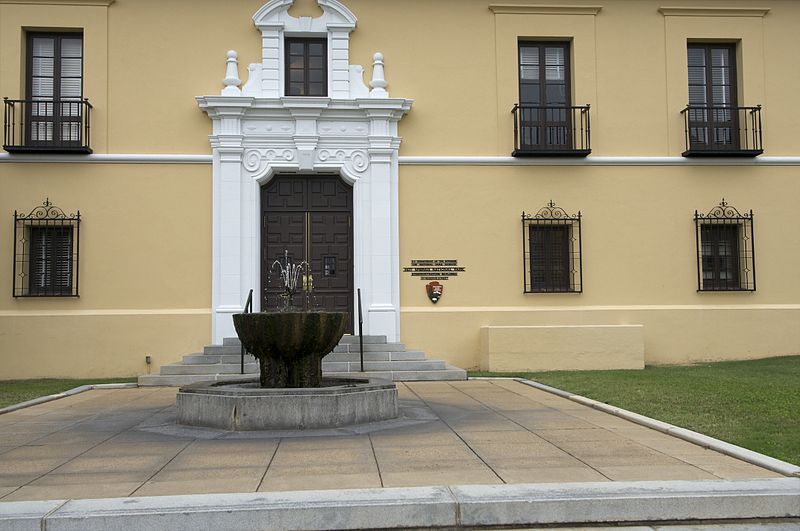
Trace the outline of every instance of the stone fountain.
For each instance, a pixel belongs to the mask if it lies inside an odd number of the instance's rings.
[[[297,309],[293,304],[301,278],[308,278],[309,266],[305,261],[294,263],[285,251],[284,261],[276,260],[272,265],[272,270],[278,272],[283,288],[283,306],[277,311],[237,314],[233,316],[234,325],[242,344],[259,362],[260,375],[258,380],[204,382],[182,387],[177,394],[178,423],[237,431],[254,430],[332,428],[390,419],[398,416],[396,385],[391,382],[378,379],[329,379],[323,377],[321,367],[322,358],[334,349],[346,331],[347,313]],[[311,300],[311,284],[307,281],[303,290],[307,298]]]

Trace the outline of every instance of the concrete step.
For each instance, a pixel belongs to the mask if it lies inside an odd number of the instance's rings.
[[[364,345],[364,352],[399,352],[406,351],[406,346],[401,343],[365,344]],[[341,343],[334,348],[333,352],[339,353],[344,352],[360,352],[359,344]]]
[[[204,347],[203,354],[221,355],[228,354],[241,354],[241,346],[233,346],[213,345],[209,345]]]
[[[365,361],[420,361],[426,359],[424,352],[418,351],[408,351],[404,352],[365,352],[364,357]],[[338,353],[334,352],[329,354],[322,361],[360,361],[360,353],[356,352],[344,352]]]
[[[382,335],[363,335],[363,340],[364,344],[387,344],[387,337]],[[355,335],[346,335],[341,338],[340,344],[359,344],[359,336]]]
[[[161,366],[161,375],[200,375],[204,374],[208,375],[221,374],[240,374],[240,364],[225,364],[221,363],[207,364],[198,364],[186,365],[178,363]],[[258,363],[245,364],[245,372],[250,373],[259,372],[259,367]]]
[[[369,362],[365,361],[364,366],[365,371],[432,371],[445,369],[445,362],[438,360],[425,360],[421,361],[373,361]],[[360,371],[360,362],[322,362],[322,371],[341,372]]]
[[[202,364],[226,363],[233,364],[239,364],[241,360],[241,354],[227,354],[221,355],[196,353],[198,354],[184,355],[181,363],[189,365]],[[245,355],[245,363],[255,363],[256,359],[250,355]]]
[[[356,377],[379,378],[395,381],[446,381],[467,380],[466,371],[452,366],[447,366],[442,370],[416,371],[371,371],[362,373],[360,372],[325,372],[324,375],[332,377],[349,378]]]
[[[247,380],[258,376],[255,374],[249,374],[243,375],[235,374],[199,375],[162,375],[147,375],[139,376],[138,380],[138,384],[142,386],[168,386],[173,387],[187,385],[194,383],[206,381],[215,381],[224,380],[228,381]]]
[[[230,337],[228,338],[223,338],[223,346],[239,346],[242,344],[241,343],[238,337]]]

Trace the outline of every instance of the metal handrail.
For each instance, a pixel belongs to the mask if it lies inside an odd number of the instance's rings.
[[[763,141],[761,111],[761,105],[753,106],[707,105],[688,104],[681,112],[684,119],[684,130],[686,151],[684,154],[697,154],[708,153],[735,154],[739,152],[746,154],[760,154],[763,150]],[[727,138],[720,139],[716,138],[717,133],[727,131]]]
[[[92,106],[86,98],[37,99],[11,99],[4,96],[3,147],[8,152],[60,152],[91,153],[90,142],[91,125],[90,121]]]
[[[253,289],[250,289],[244,308],[243,313],[247,314],[252,312],[252,303]],[[241,343],[241,374],[245,374],[244,365],[244,360],[246,352],[245,346]]]
[[[364,354],[363,339],[362,330],[363,322],[362,309],[361,294],[361,290],[359,287],[357,290],[358,304],[358,328],[360,351],[360,372],[364,373]]]
[[[563,105],[543,105],[516,103],[512,109],[514,124],[514,155],[533,155],[539,153],[549,155],[564,154],[586,156],[591,150],[590,105],[575,106]]]

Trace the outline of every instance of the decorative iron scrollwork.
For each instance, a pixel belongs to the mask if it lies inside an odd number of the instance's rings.
[[[752,219],[752,211],[748,214],[741,214],[734,206],[729,205],[723,197],[718,206],[713,207],[707,214],[696,213],[696,217],[699,219],[730,219],[734,220],[743,219]]]
[[[42,205],[37,206],[26,215],[20,215],[15,212],[15,220],[76,220],[80,218],[80,212],[77,213],[67,214],[59,207],[55,206],[46,198]]]
[[[523,220],[569,220],[571,219],[576,220],[580,219],[581,214],[579,213],[572,215],[568,214],[562,207],[558,206],[551,199],[547,204],[547,205],[539,209],[539,211],[534,214],[527,214],[523,211],[522,216]]]

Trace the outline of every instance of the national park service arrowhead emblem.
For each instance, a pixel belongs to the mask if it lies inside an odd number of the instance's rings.
[[[443,294],[444,286],[436,281],[431,281],[426,286],[426,291],[428,296],[432,303],[436,304]]]

